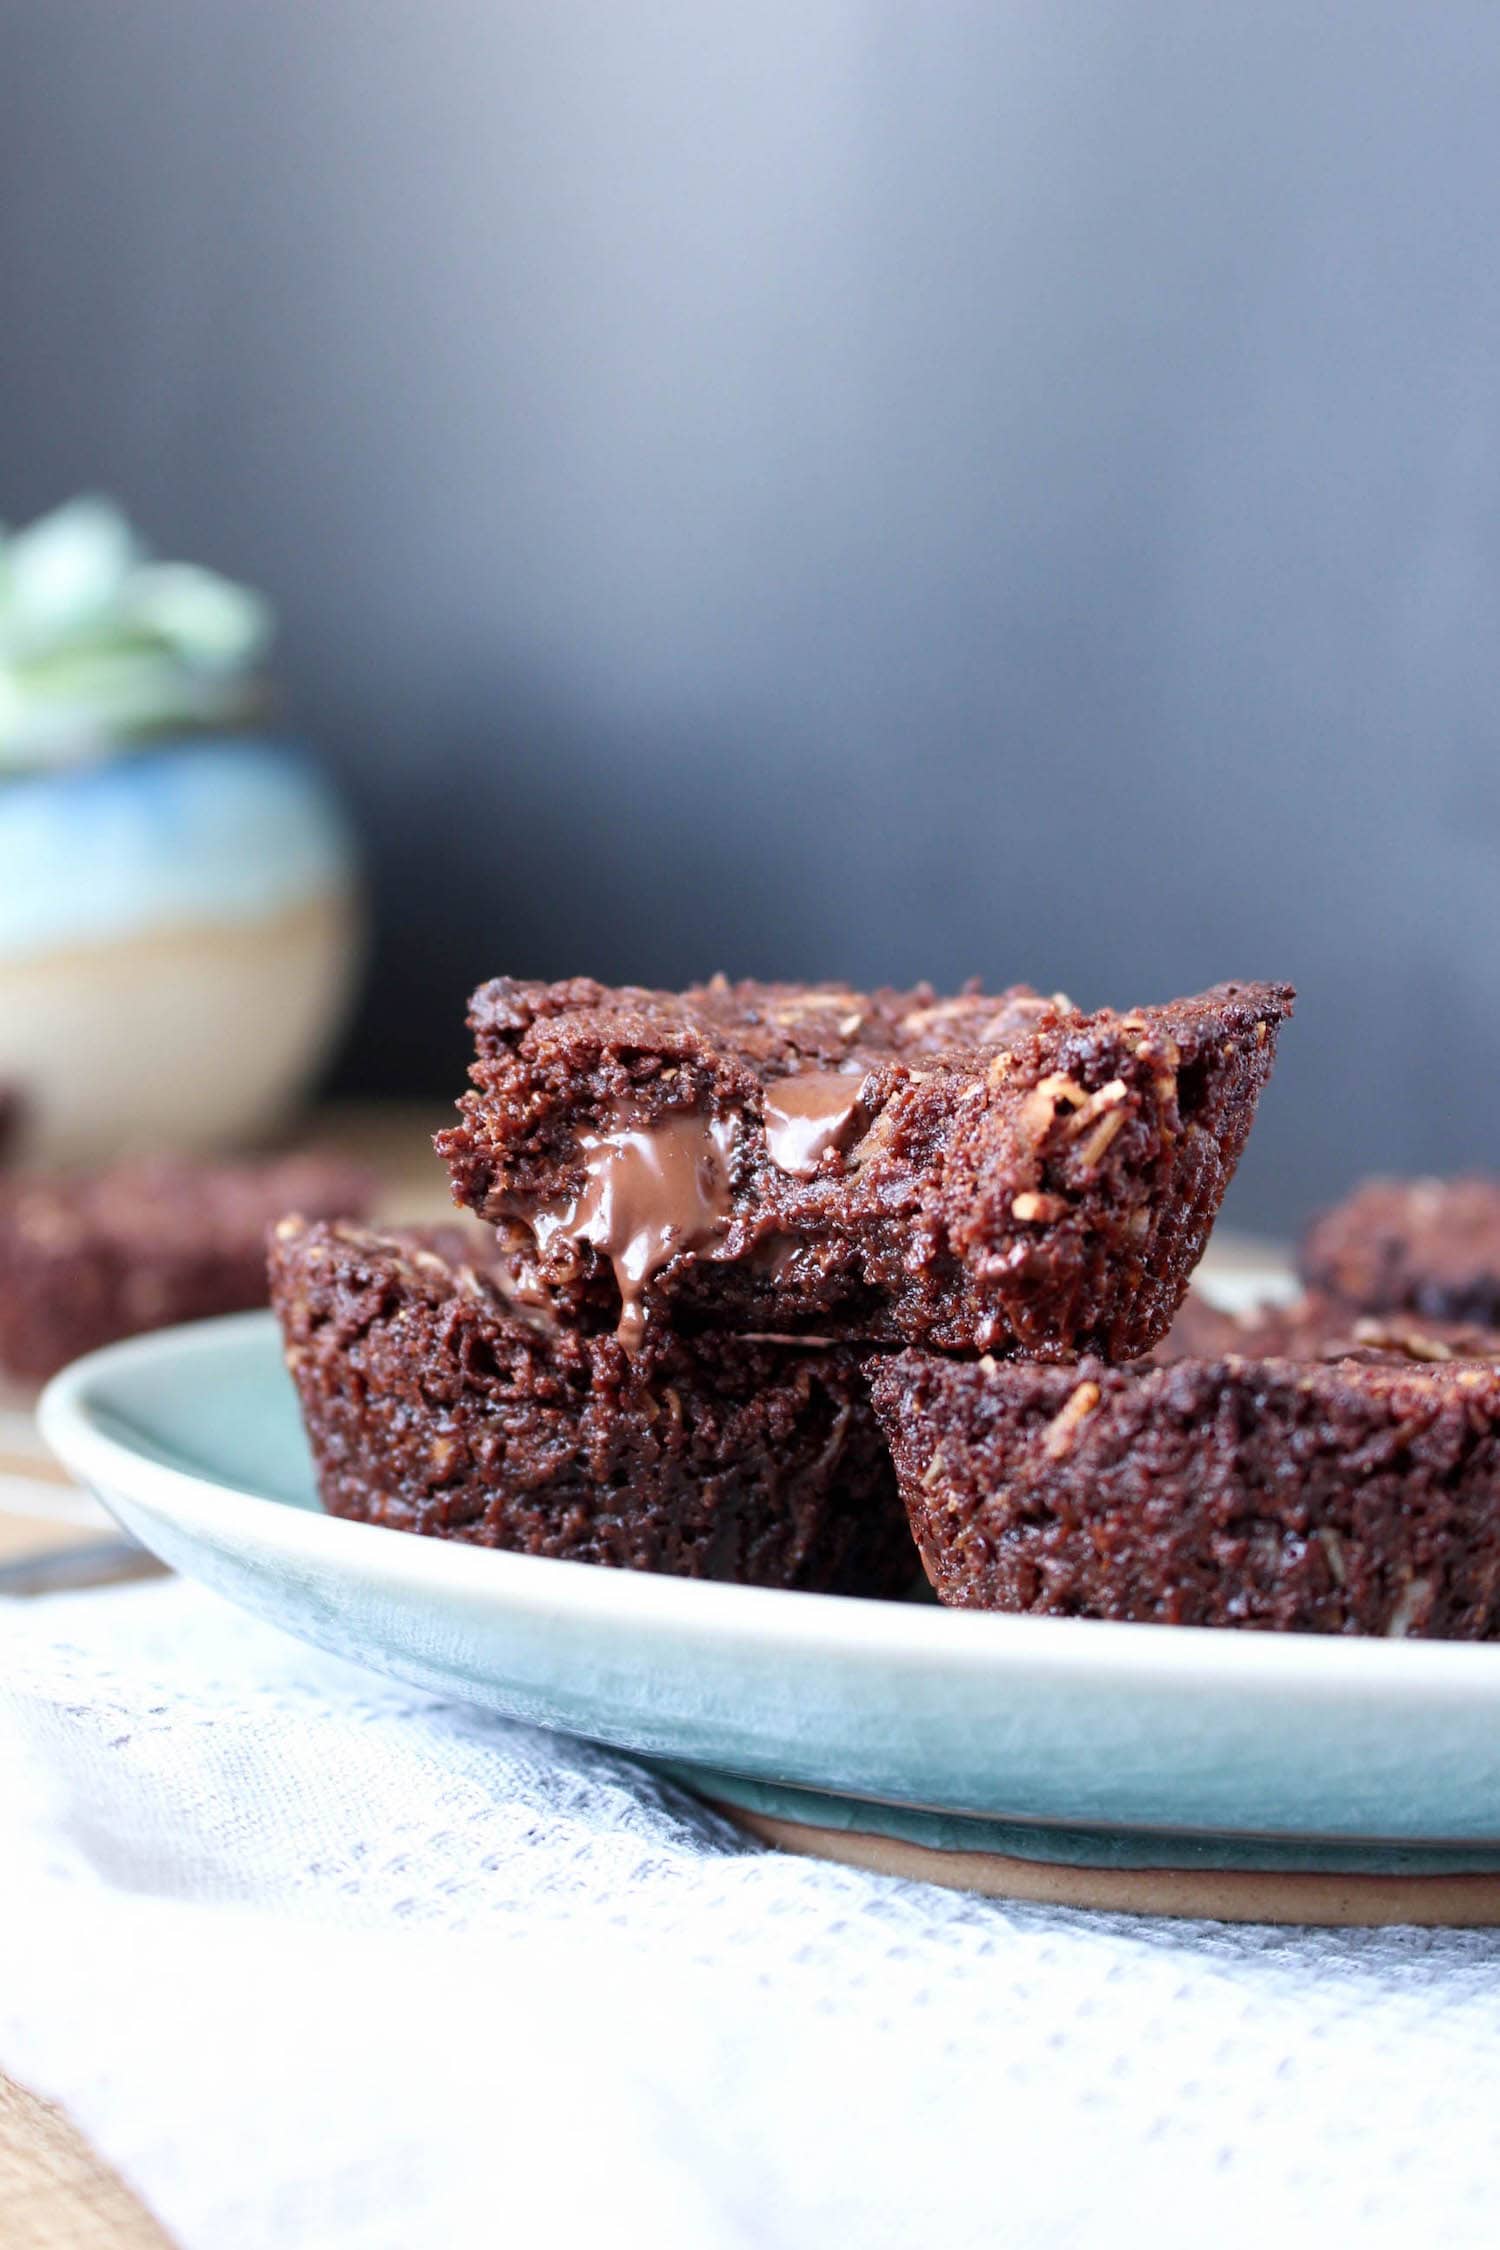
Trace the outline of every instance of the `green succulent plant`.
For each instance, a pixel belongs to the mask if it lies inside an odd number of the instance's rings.
[[[197,565],[154,561],[118,507],[104,499],[85,495],[16,531],[0,530],[0,773],[94,760],[145,736],[237,724],[253,714],[261,700],[260,669],[274,631],[272,613],[261,596]]]

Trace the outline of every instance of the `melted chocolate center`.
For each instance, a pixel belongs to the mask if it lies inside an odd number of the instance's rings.
[[[808,1072],[782,1079],[767,1088],[763,1101],[768,1154],[777,1168],[797,1178],[814,1176],[826,1151],[844,1147],[863,1114],[859,1097],[864,1075],[845,1072]]]
[[[735,1123],[692,1112],[667,1115],[650,1124],[622,1124],[605,1132],[579,1135],[585,1183],[569,1205],[536,1214],[531,1223],[542,1250],[558,1235],[591,1246],[612,1263],[621,1299],[620,1341],[629,1352],[638,1348],[645,1331],[643,1293],[647,1281],[681,1251],[704,1249],[721,1231],[731,1208],[728,1166],[736,1135]]]

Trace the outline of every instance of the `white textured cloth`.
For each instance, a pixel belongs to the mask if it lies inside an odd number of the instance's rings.
[[[65,2106],[187,2250],[432,2250],[495,2243],[685,2250],[1124,2245],[1493,2245],[1500,2223],[1500,1935],[1414,1932],[1302,1933],[1147,1922],[987,1902],[762,1851],[627,1761],[426,1697],[317,1656],[186,1584],[166,1583],[0,1609],[0,2067]]]

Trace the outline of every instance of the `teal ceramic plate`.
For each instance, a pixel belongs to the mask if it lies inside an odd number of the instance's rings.
[[[144,1544],[173,1566],[308,1641],[443,1694],[663,1761],[692,1786],[761,1820],[790,1817],[820,1831],[881,1832],[944,1850],[976,1850],[1068,1865],[1327,1869],[1408,1874],[1500,1870],[1500,1647],[1350,1640],[993,1616],[680,1581],[470,1548],[327,1518],[318,1510],[296,1408],[270,1315],[258,1314],[166,1332],[99,1352],[59,1376],[42,1401],[44,1433],[67,1465]]]

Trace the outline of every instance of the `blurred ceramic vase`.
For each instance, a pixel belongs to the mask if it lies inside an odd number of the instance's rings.
[[[271,620],[256,596],[200,570],[148,561],[124,521],[106,502],[79,501],[0,543],[0,1090],[15,1096],[20,1155],[64,1162],[146,1148],[204,1148],[253,1140],[274,1127],[315,1079],[351,999],[362,943],[353,843],[337,802],[304,755],[264,734],[260,680]]]

